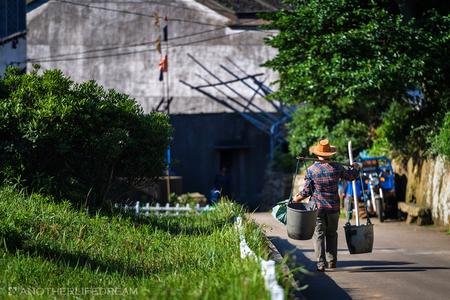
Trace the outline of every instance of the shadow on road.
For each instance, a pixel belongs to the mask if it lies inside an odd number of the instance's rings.
[[[449,267],[435,267],[413,266],[405,266],[415,264],[411,262],[396,261],[370,260],[354,260],[350,261],[342,261],[338,262],[338,269],[334,270],[334,272],[338,271],[355,272],[418,272],[430,270],[446,270],[450,269]]]
[[[334,299],[338,300],[345,299],[351,299],[348,293],[340,287],[325,273],[316,272],[316,264],[304,255],[295,245],[291,244],[288,240],[277,237],[268,237],[271,241],[281,253],[283,257],[288,257],[288,264],[291,269],[293,269],[301,265],[305,267],[309,272],[307,273],[296,273],[295,278],[300,286],[309,285],[306,289],[302,291],[302,295],[307,299]]]
[[[379,266],[377,267],[364,267],[352,269],[347,269],[349,270],[342,269],[342,271],[353,272],[421,272],[431,270],[449,270],[450,268],[446,267],[424,267],[416,266],[406,267],[400,266],[402,267],[388,266]]]
[[[273,236],[269,236],[269,238],[279,251],[283,257],[288,257],[287,263],[291,271],[303,265],[309,272],[295,272],[295,278],[299,287],[307,285],[307,288],[301,292],[303,297],[307,299],[351,299],[349,293],[351,289],[347,291],[343,289],[328,275],[336,272],[361,273],[380,272],[378,273],[388,272],[392,273],[399,272],[411,273],[412,272],[421,272],[433,270],[449,270],[450,267],[422,266],[416,264],[416,262],[379,260],[342,260],[338,262],[338,268],[322,273],[316,271],[316,262],[308,258],[304,253],[314,251],[311,249],[300,249],[295,245],[290,243],[289,240]]]
[[[414,263],[409,262],[399,261],[393,261],[373,260],[353,260],[351,261],[340,261],[338,262],[338,266],[339,268],[352,267],[361,267],[366,268],[364,267],[379,266],[401,266],[413,264]],[[400,267],[403,268],[405,267]]]

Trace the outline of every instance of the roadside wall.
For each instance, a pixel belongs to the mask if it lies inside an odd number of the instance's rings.
[[[259,208],[262,211],[266,211],[272,209],[276,204],[276,203],[289,198],[290,194],[295,195],[304,184],[305,171],[301,170],[293,179],[293,174],[274,171],[269,167],[265,170],[265,176],[264,185],[262,193],[262,202]]]
[[[427,206],[431,208],[434,222],[439,225],[450,225],[450,219],[449,213],[450,209],[450,163],[443,158],[439,156],[434,159],[419,160],[411,158],[406,162],[393,161],[395,172],[406,179],[405,201],[409,203],[413,202],[418,204]]]

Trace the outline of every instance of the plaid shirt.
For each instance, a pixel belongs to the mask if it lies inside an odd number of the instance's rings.
[[[328,163],[316,162],[308,168],[306,172],[304,188],[299,194],[304,197],[311,196],[310,201],[316,202],[319,212],[324,211],[333,213],[334,212],[339,212],[340,208],[338,189],[338,182],[340,179],[349,180],[355,180],[358,175],[358,171],[352,168],[348,169],[344,168],[342,165],[335,163]]]

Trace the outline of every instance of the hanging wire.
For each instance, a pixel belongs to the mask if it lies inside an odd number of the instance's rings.
[[[26,63],[24,62],[35,63],[55,62],[64,61],[74,61],[91,59],[95,59],[109,57],[115,57],[135,54],[149,52],[153,52],[157,49],[145,49],[133,51],[123,52],[108,54],[92,56],[79,57],[75,57],[50,59],[30,59],[23,61],[12,62],[15,63]],[[169,47],[170,49],[187,46],[194,45],[196,44],[219,39],[231,36],[245,33],[245,31],[241,31],[235,33],[227,34],[211,38],[204,39],[191,42],[176,44]],[[155,40],[153,43],[157,41]],[[240,44],[243,45],[245,44]]]
[[[108,7],[95,6],[90,4],[86,4],[64,0],[53,0],[49,2],[52,3],[56,3],[55,2],[68,4],[71,5],[84,7],[92,9],[96,9],[101,10],[121,13],[124,14],[134,15],[144,17],[153,18],[154,14],[149,14],[137,12],[133,12],[128,10],[117,9],[107,8]],[[172,21],[174,21],[186,23],[190,23],[202,25],[213,26],[223,26],[221,25],[213,24],[205,22],[196,21],[184,19],[177,18],[173,18]]]
[[[115,50],[118,49],[136,47],[154,44],[156,40],[153,41],[136,43],[127,45],[113,46],[102,48],[90,49],[82,51],[76,52],[58,54],[45,57],[32,58],[22,61],[13,62],[14,64],[18,64],[27,62],[32,63],[37,63],[80,60],[119,56],[136,54],[137,53],[151,52],[154,49],[147,49],[115,53],[111,53],[100,55],[81,57],[76,57],[62,58],[66,56],[77,55]],[[49,3],[56,2],[85,7],[92,9],[98,9],[122,13],[148,17],[151,18],[155,18],[155,13],[148,14],[133,12],[126,10],[121,10],[89,5],[89,4],[78,3],[66,0],[54,0]],[[208,25],[216,27],[216,28],[179,36],[172,37],[170,40],[176,40],[221,30],[229,27],[229,25],[220,25],[208,23],[200,23],[203,25]],[[242,32],[233,33],[196,41],[192,42],[176,44],[170,47],[171,48],[185,46],[217,39],[237,34],[245,33],[241,31]],[[174,18],[171,18],[171,21],[175,21],[196,23],[200,22]],[[172,6],[174,5],[165,4],[160,2],[154,2],[161,5]],[[244,25],[252,23],[254,21],[248,21],[241,24]],[[152,2],[142,1],[139,3],[154,3]],[[194,9],[190,9],[202,13],[204,12]],[[259,30],[264,32],[268,30],[261,29]],[[137,2],[129,2],[133,4]],[[105,1],[104,3],[109,3]]]

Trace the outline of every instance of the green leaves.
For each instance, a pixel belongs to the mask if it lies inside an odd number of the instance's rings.
[[[0,152],[2,181],[10,181],[14,178],[21,178],[23,186],[40,190],[58,197],[66,197],[76,202],[86,201],[93,206],[102,205],[109,187],[117,176],[131,180],[138,178],[153,178],[161,174],[164,167],[164,152],[169,143],[171,128],[167,117],[159,114],[144,115],[141,107],[132,98],[113,90],[106,90],[93,81],[76,84],[58,70],[47,70],[40,75],[35,71],[21,76],[11,68],[0,81],[0,86],[3,92],[0,102]]]
[[[385,125],[397,133],[405,131],[401,127],[407,124],[411,127],[408,134],[394,137],[387,132],[385,138],[394,145],[399,141],[403,144],[414,145],[414,139],[426,140],[430,132],[437,132],[436,127],[442,123],[443,115],[441,111],[448,111],[450,62],[448,58],[450,50],[450,16],[438,15],[433,9],[425,13],[418,19],[408,18],[401,14],[399,8],[392,5],[392,1],[324,0],[284,0],[291,10],[280,11],[267,17],[272,23],[266,27],[280,31],[277,35],[267,39],[267,43],[278,50],[278,54],[264,65],[280,73],[280,88],[271,97],[292,104],[307,102],[311,110],[320,110],[324,105],[333,111],[334,120],[324,121],[320,124],[321,132],[304,133],[306,137],[298,141],[298,132],[292,141],[300,144],[291,146],[296,149],[303,148],[306,142],[312,139],[307,135],[315,135],[316,139],[343,120],[348,119],[365,124],[372,129],[382,125],[384,113],[394,101],[401,101],[405,98],[407,90],[420,88],[425,95],[426,103],[421,112],[415,114],[417,118],[405,120],[405,124]],[[419,146],[403,148],[399,151],[410,154],[420,152],[420,147],[427,147],[428,143],[423,143]],[[307,129],[304,124],[298,124],[303,132]]]
[[[289,136],[289,148],[291,153],[295,156],[299,154],[306,155],[309,153],[309,147],[319,139],[327,136],[330,131],[328,126],[332,121],[332,112],[330,108],[326,106],[315,107],[311,105],[306,104],[299,107],[297,111],[294,113],[292,121],[288,124]]]
[[[332,128],[329,138],[337,148],[338,152],[336,156],[338,160],[344,161],[348,158],[347,151],[347,145],[349,140],[352,140],[353,150],[355,154],[356,154],[363,150],[368,146],[369,136],[369,128],[363,123],[353,120],[347,119],[343,119]]]
[[[434,153],[446,155],[447,159],[450,159],[450,113],[447,113],[444,120],[443,125],[440,129],[438,134],[433,138],[432,143],[432,151],[434,151]]]
[[[329,138],[332,144],[336,146],[338,150],[337,159],[342,160],[346,158],[346,150],[348,140],[352,140],[356,153],[368,146],[368,134],[369,130],[366,124],[353,120],[347,119],[335,120],[334,113],[328,106],[314,106],[306,104],[298,108],[294,116],[292,121],[289,125],[289,140],[290,152],[295,156],[299,154],[304,155],[308,155],[310,146],[314,144],[319,140],[323,138]]]

